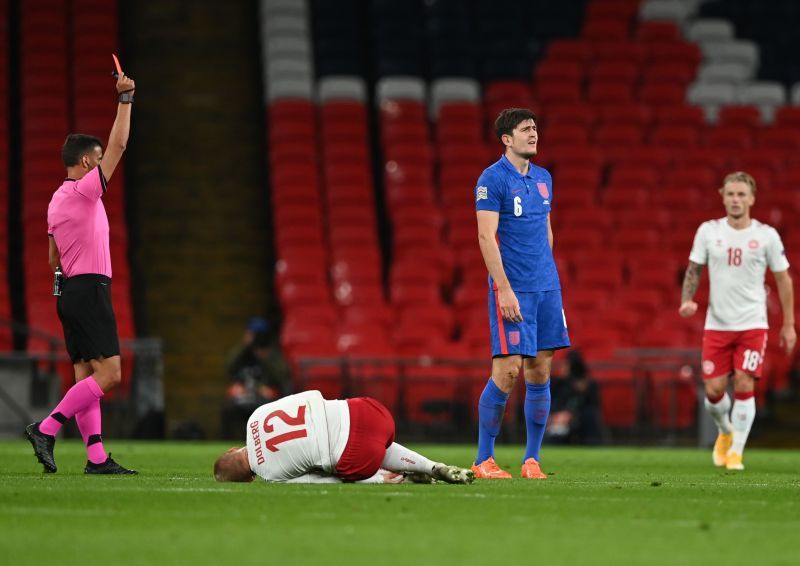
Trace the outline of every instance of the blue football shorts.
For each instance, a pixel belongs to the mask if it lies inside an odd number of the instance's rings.
[[[528,357],[535,357],[538,351],[562,349],[570,346],[565,314],[563,309],[561,291],[555,290],[536,292],[523,292],[515,293],[520,305],[520,310],[523,318],[523,322],[512,322],[503,319],[499,307],[496,290],[490,289],[488,295],[488,307],[493,357],[505,355],[520,355]]]

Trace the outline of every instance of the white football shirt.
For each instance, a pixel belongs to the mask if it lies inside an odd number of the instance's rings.
[[[248,420],[246,431],[248,460],[252,471],[266,481],[283,482],[312,473],[333,473],[347,443],[350,427],[349,409],[345,400],[325,400],[319,391],[305,391],[261,406],[255,410]]]
[[[729,225],[726,217],[705,222],[698,228],[689,258],[691,262],[708,266],[710,286],[709,304],[705,324],[705,329],[733,331],[768,328],[766,304],[765,274],[767,266],[775,273],[787,270],[789,265],[780,236],[775,229],[756,220],[752,220],[748,228],[740,230],[735,229]]]

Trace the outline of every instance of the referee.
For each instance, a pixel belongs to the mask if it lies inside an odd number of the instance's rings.
[[[68,176],[54,194],[48,208],[49,262],[53,272],[63,272],[62,292],[57,301],[57,311],[63,327],[66,346],[74,368],[75,382],[52,412],[43,421],[27,425],[25,433],[46,473],[57,472],[54,454],[55,436],[66,421],[74,416],[87,448],[88,461],[84,470],[86,474],[113,474],[128,475],[137,473],[119,465],[106,453],[102,443],[100,399],[121,381],[120,350],[111,298],[111,267],[108,218],[102,200],[114,172],[122,157],[129,135],[131,114],[135,85],[132,79],[120,73],[116,85],[118,100],[117,113],[105,152],[100,140],[93,136],[74,133],[68,136],[61,151]]]

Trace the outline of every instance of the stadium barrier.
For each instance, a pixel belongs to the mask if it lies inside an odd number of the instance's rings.
[[[0,352],[0,436],[17,437],[28,423],[42,419],[51,410],[74,381],[73,368],[65,349],[63,339],[30,326],[0,318],[0,325],[27,339],[36,338],[38,343],[47,345],[46,350]],[[105,395],[103,406],[105,435],[111,437],[163,436],[163,431],[141,431],[146,424],[154,421],[154,415],[163,415],[164,408],[163,377],[163,344],[160,338],[139,338],[120,341],[123,381],[119,387]],[[77,434],[70,425],[64,432],[70,436]]]
[[[487,359],[465,359],[422,357],[348,357],[304,357],[298,359],[295,390],[318,389],[328,398],[368,396],[378,399],[391,410],[404,437],[470,441],[474,436],[477,424],[477,402],[489,374]],[[651,443],[668,445],[700,442],[698,427],[703,392],[700,370],[700,351],[693,349],[667,348],[618,350],[612,359],[592,361],[590,373],[599,386],[605,442],[610,443]],[[518,383],[509,400],[500,437],[506,440],[523,442],[525,437],[523,406],[525,389]],[[561,375],[561,360],[556,358],[553,375]]]

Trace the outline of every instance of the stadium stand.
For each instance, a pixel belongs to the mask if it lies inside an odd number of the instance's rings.
[[[556,246],[573,342],[584,350],[590,363],[608,360],[619,347],[698,347],[703,320],[679,320],[675,307],[692,235],[702,221],[721,215],[715,188],[725,173],[741,167],[753,172],[764,189],[755,213],[783,230],[789,211],[798,211],[798,200],[774,190],[795,182],[792,153],[799,146],[800,112],[788,105],[793,79],[763,67],[765,48],[740,20],[752,11],[748,2],[730,18],[721,2],[616,0],[566,3],[536,2],[532,35],[524,18],[512,19],[513,9],[498,11],[486,0],[467,8],[455,1],[395,3],[376,0],[368,4],[369,36],[359,33],[354,1],[334,10],[316,1],[311,11],[319,107],[312,103],[313,84],[282,94],[281,110],[269,109],[288,121],[289,100],[305,109],[296,131],[311,132],[314,112],[321,112],[324,158],[319,179],[306,171],[304,181],[320,211],[312,211],[313,227],[297,228],[300,214],[287,212],[287,227],[277,227],[280,243],[323,248],[325,253],[311,253],[315,268],[280,262],[279,286],[290,285],[283,307],[312,297],[332,303],[333,323],[326,326],[336,337],[339,353],[458,356],[485,348],[485,268],[475,244],[473,203],[465,190],[501,152],[490,126],[500,108],[530,105],[540,116],[540,163],[554,174]],[[610,370],[600,385],[610,400],[603,402],[607,421],[618,426],[635,425],[645,404],[658,425],[682,428],[693,415],[685,376],[672,371],[642,385],[640,377]],[[386,366],[391,398],[407,403],[402,369]],[[679,413],[646,397],[646,389],[676,391],[681,405]],[[416,419],[427,419],[417,410],[426,397],[422,387],[402,410]],[[383,202],[390,229],[387,247],[374,227]],[[274,152],[299,158],[302,153],[285,140]],[[349,246],[351,259],[328,258]],[[371,174],[372,147],[381,173]],[[358,297],[376,302],[373,316]],[[443,370],[438,388],[455,378]],[[276,203],[296,196],[272,194]],[[384,251],[387,278],[379,271]],[[273,170],[273,186],[282,173]],[[278,125],[270,121],[270,138]],[[603,253],[608,242],[616,251]]]

